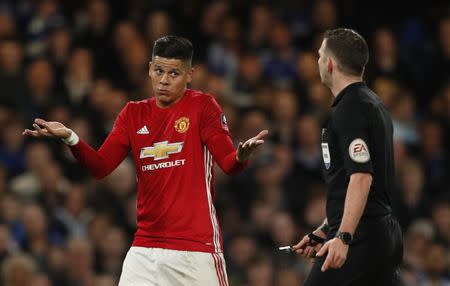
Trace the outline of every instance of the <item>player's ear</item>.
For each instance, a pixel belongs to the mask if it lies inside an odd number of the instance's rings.
[[[149,67],[148,74],[150,77],[151,69],[152,61],[149,62]]]
[[[190,83],[192,81],[193,77],[193,75],[195,70],[192,66],[192,68],[190,68],[187,74],[187,83]]]

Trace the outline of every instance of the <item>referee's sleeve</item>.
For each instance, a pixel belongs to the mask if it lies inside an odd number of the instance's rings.
[[[338,139],[339,147],[343,156],[345,169],[348,175],[359,172],[364,173],[373,173],[373,170],[371,158],[371,146],[369,146],[369,118],[370,114],[368,109],[360,103],[350,104],[347,101],[346,104],[337,107],[333,115],[333,126],[336,131]]]

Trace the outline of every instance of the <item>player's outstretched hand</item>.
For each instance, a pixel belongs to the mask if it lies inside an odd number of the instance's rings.
[[[69,138],[72,133],[72,130],[64,126],[62,123],[54,121],[46,121],[42,119],[36,118],[33,125],[34,130],[26,129],[22,132],[22,135],[27,135],[33,137],[39,138],[46,137],[52,137],[56,138],[65,139]]]
[[[264,130],[254,137],[251,138],[244,142],[240,142],[238,146],[237,153],[237,159],[239,162],[243,162],[247,160],[257,147],[263,144],[264,143],[264,139],[268,134],[268,130]]]

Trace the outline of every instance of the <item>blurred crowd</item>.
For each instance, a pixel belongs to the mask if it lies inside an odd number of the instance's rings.
[[[299,286],[312,262],[278,250],[278,246],[290,245],[320,224],[325,215],[325,186],[321,176],[321,126],[329,115],[333,95],[321,84],[317,66],[318,51],[323,30],[343,26],[354,28],[368,40],[371,56],[364,78],[390,110],[394,121],[396,184],[392,198],[394,210],[404,230],[405,246],[402,274],[408,286],[450,285],[450,20],[450,6],[447,1],[420,1],[406,5],[392,1],[279,0],[275,1],[131,0],[127,1],[111,0],[60,1],[56,0],[2,0],[0,7],[0,286],[116,286],[123,259],[130,245],[136,224],[135,170],[132,159],[128,158],[107,178],[97,182],[75,161],[67,147],[54,140],[32,140],[21,135],[36,117],[62,122],[97,149],[110,131],[116,116],[127,101],[144,99],[152,96],[148,65],[154,40],[169,33],[181,35],[193,40],[195,51],[195,74],[191,87],[213,94],[224,108],[235,143],[255,135],[257,131],[267,128],[271,131],[267,144],[254,156],[248,169],[237,177],[228,177],[216,169],[216,205],[223,232],[228,275],[232,286]]]

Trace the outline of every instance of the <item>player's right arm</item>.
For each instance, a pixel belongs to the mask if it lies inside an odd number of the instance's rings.
[[[25,129],[22,134],[38,138],[47,137],[59,138],[65,142],[69,147],[73,155],[82,165],[86,167],[91,174],[99,180],[110,173],[121,163],[128,153],[129,149],[129,138],[125,128],[126,124],[126,113],[127,107],[125,107],[118,116],[115,122],[113,129],[104,142],[98,151],[95,150],[85,142],[77,137],[76,133],[59,122],[53,121],[46,121],[42,119],[35,119],[33,126],[35,130]]]

